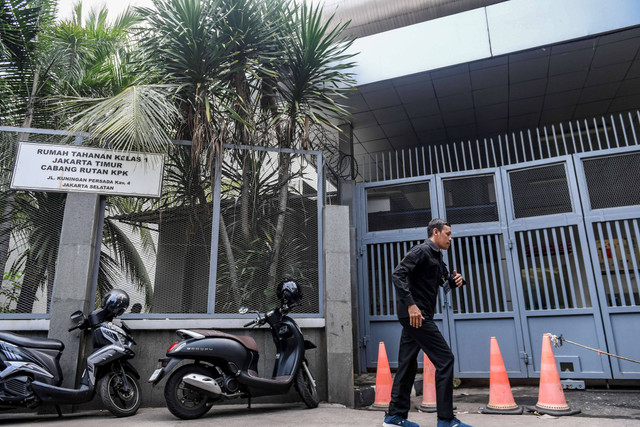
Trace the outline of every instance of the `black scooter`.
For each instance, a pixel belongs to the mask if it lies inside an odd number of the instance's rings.
[[[62,415],[58,405],[86,403],[92,399],[97,389],[103,403],[112,414],[118,417],[129,416],[135,414],[140,405],[139,387],[136,381],[139,377],[136,369],[127,361],[135,356],[131,346],[135,343],[131,335],[131,331],[123,322],[118,325],[112,320],[123,312],[129,304],[129,296],[122,290],[114,289],[103,299],[101,308],[94,311],[87,317],[80,311],[73,313],[70,320],[78,324],[68,330],[91,329],[94,351],[87,357],[86,366],[79,389],[60,388],[63,378],[59,361],[64,347],[62,341],[55,339],[26,337],[8,332],[0,332],[0,409],[11,409],[19,407],[35,408],[41,405],[55,405],[59,415]]]
[[[169,411],[177,417],[183,419],[193,419],[203,416],[215,402],[238,398],[248,398],[250,408],[252,397],[285,394],[294,386],[308,408],[316,408],[319,402],[316,385],[305,358],[305,350],[316,348],[314,344],[304,338],[298,325],[288,314],[301,297],[297,284],[290,280],[282,293],[283,281],[278,288],[281,306],[262,315],[256,310],[257,318],[243,326],[250,327],[266,325],[270,327],[277,352],[272,378],[259,378],[257,370],[259,356],[257,344],[252,337],[231,335],[220,331],[203,329],[178,330],[177,335],[182,339],[169,347],[165,358],[159,360],[161,364],[148,381],[156,385],[183,360],[194,360],[189,364],[183,365],[171,374],[163,391]],[[247,308],[241,308],[240,313],[248,313]],[[294,288],[298,292],[289,291]]]

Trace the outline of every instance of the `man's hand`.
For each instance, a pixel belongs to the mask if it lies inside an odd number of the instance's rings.
[[[415,304],[408,307],[408,312],[410,319],[410,325],[417,328],[421,327],[424,318],[419,308]]]
[[[462,275],[456,272],[458,271],[454,270],[453,269],[453,274],[455,282],[455,285],[458,287],[462,286],[464,283],[464,281]]]

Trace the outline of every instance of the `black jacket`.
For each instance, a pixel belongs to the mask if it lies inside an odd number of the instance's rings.
[[[408,307],[415,303],[421,311],[424,319],[433,319],[439,287],[450,277],[446,264],[442,260],[442,253],[432,241],[428,239],[421,244],[414,246],[406,255],[395,269],[392,276],[392,280],[398,299],[398,309],[397,314],[399,318],[409,318]]]

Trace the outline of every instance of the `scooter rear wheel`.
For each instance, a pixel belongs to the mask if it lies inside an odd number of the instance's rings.
[[[210,410],[209,397],[192,389],[187,388],[182,380],[184,376],[191,374],[195,374],[211,376],[211,371],[202,365],[190,364],[181,367],[174,372],[169,378],[164,390],[164,394],[168,409],[175,416],[182,419],[193,419],[201,417]]]
[[[309,375],[310,371],[308,369],[307,361],[304,360],[297,372],[294,385],[298,393],[308,408],[314,408],[318,407],[319,401],[316,385],[313,379]]]

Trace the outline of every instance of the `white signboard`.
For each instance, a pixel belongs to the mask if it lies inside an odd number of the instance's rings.
[[[126,152],[67,145],[57,145],[20,142],[12,177],[11,189],[69,192],[85,192],[112,195],[120,195],[146,197],[160,197],[161,193],[164,163],[164,155],[135,152]]]

